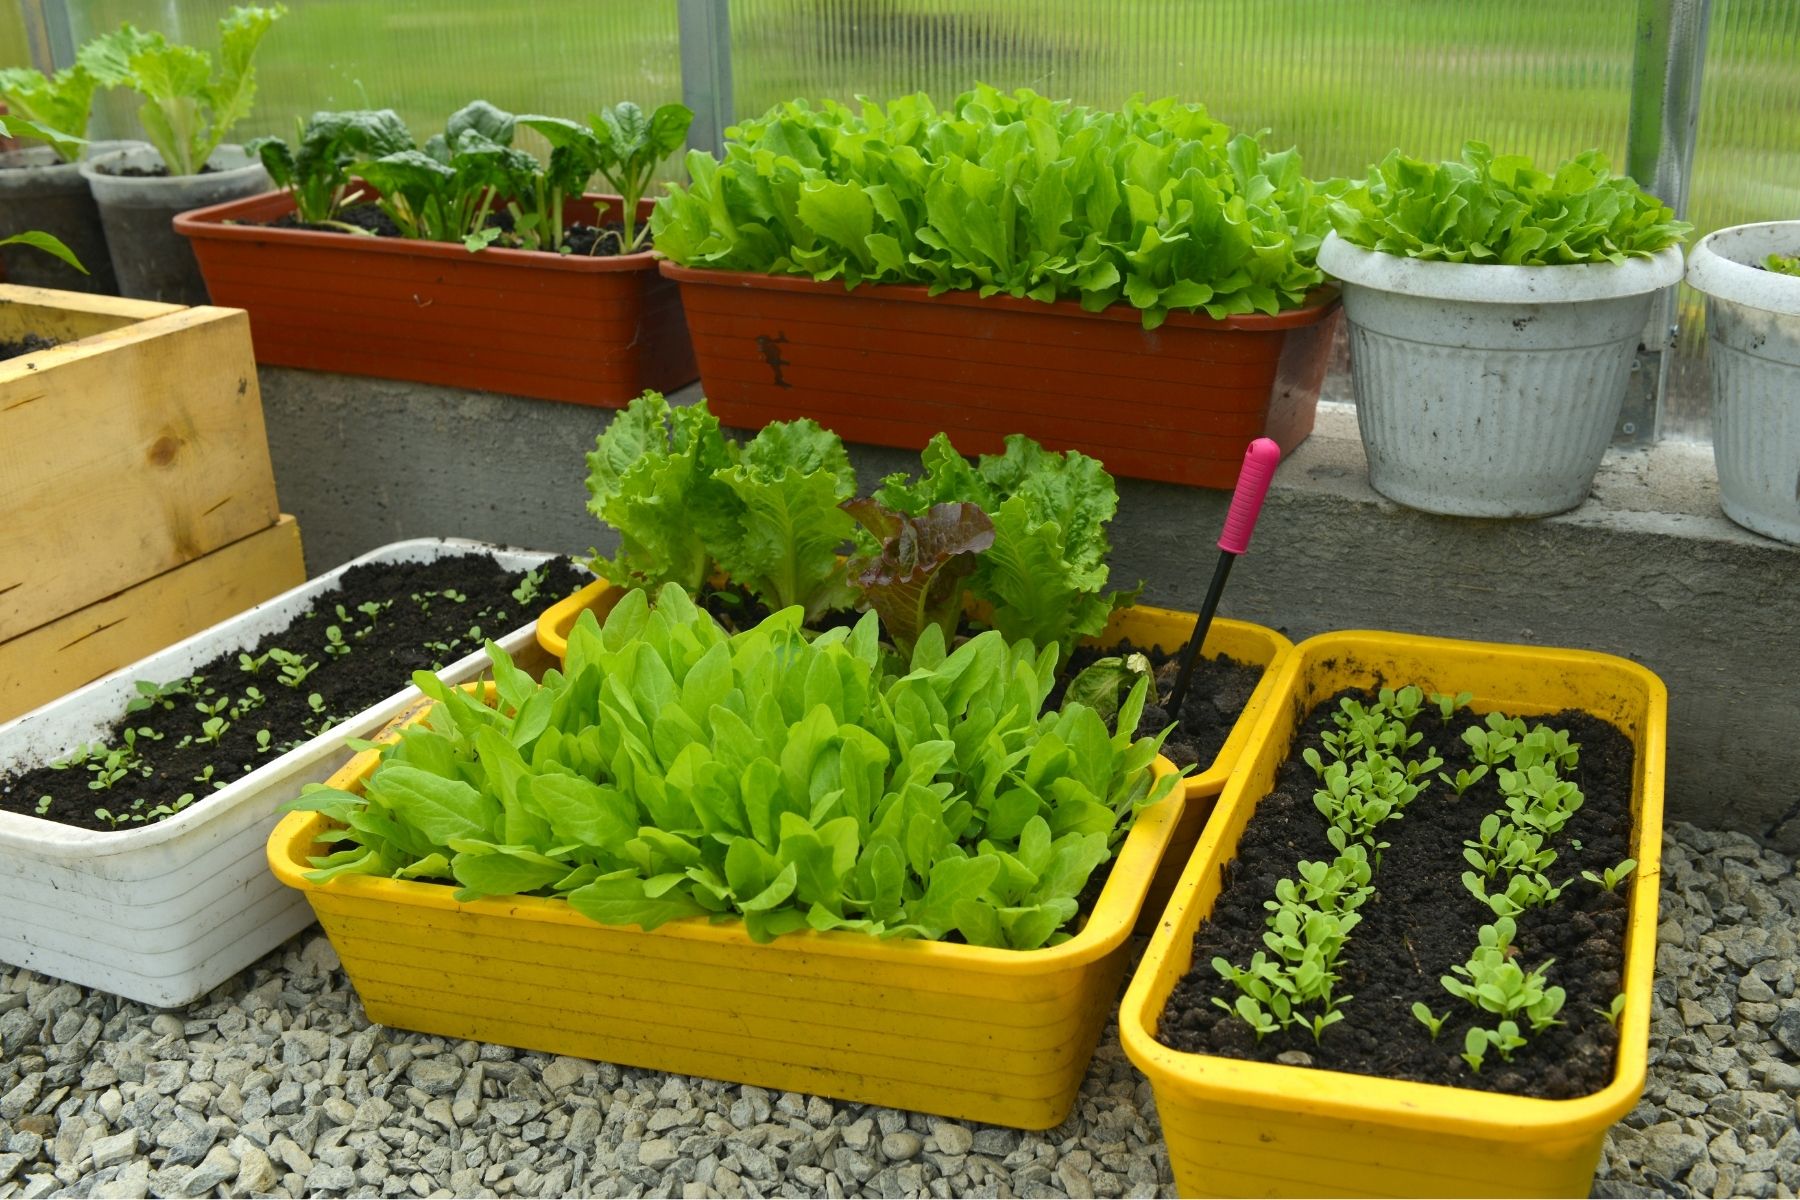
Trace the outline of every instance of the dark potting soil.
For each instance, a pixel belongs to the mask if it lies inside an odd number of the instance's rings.
[[[468,554],[422,563],[369,564],[346,571],[339,589],[321,596],[312,609],[247,652],[253,660],[276,649],[302,655],[308,671],[295,687],[283,684],[281,664],[271,657],[247,672],[236,650],[201,665],[182,691],[118,720],[105,737],[105,748],[119,749],[133,729],[137,762],[106,790],[90,788],[106,750],[63,769],[47,766],[0,778],[0,810],[43,817],[71,826],[105,831],[134,829],[170,814],[134,820],[191,793],[199,804],[213,791],[406,686],[415,670],[437,669],[481,648],[485,640],[515,630],[587,581],[567,560],[553,560],[528,589],[526,572],[508,571],[486,555]],[[220,704],[228,726],[213,743],[200,740],[208,716],[195,706]],[[332,653],[330,626],[350,652]],[[364,604],[386,604],[371,617],[358,609]],[[246,693],[252,687],[261,694],[260,704]],[[95,815],[104,809],[121,820]]]
[[[1580,877],[1583,869],[1601,873],[1630,855],[1633,747],[1618,729],[1588,714],[1572,711],[1530,720],[1568,731],[1581,748],[1578,767],[1563,774],[1583,792],[1585,802],[1551,843],[1558,855],[1549,873],[1553,881],[1573,880],[1556,901],[1518,916],[1515,944],[1527,970],[1553,958],[1547,981],[1567,991],[1560,1024],[1533,1034],[1508,1064],[1491,1049],[1478,1075],[1461,1060],[1465,1032],[1477,1022],[1491,1029],[1496,1019],[1444,991],[1439,978],[1467,960],[1494,914],[1463,887],[1464,841],[1477,839],[1481,820],[1505,805],[1492,772],[1461,796],[1437,780],[1381,831],[1390,843],[1371,881],[1375,889],[1339,960],[1344,1017],[1316,1042],[1308,1031],[1287,1028],[1258,1042],[1247,1024],[1213,1004],[1215,997],[1234,1003],[1238,992],[1210,966],[1215,955],[1243,967],[1263,945],[1267,901],[1300,860],[1331,861],[1326,821],[1312,803],[1317,777],[1299,756],[1306,747],[1321,749],[1338,696],[1310,713],[1271,791],[1257,806],[1232,861],[1223,868],[1224,889],[1194,938],[1193,967],[1175,986],[1159,1021],[1158,1038],[1178,1050],[1269,1062],[1286,1060],[1332,1070],[1547,1098],[1570,1098],[1594,1093],[1612,1078],[1617,1032],[1603,1013],[1620,990],[1629,881],[1612,894]],[[1448,773],[1473,766],[1459,734],[1479,720],[1463,709],[1447,724],[1429,706],[1412,725],[1445,758]],[[1410,1009],[1416,1000],[1449,1017],[1435,1041]]]
[[[1223,656],[1198,658],[1178,721],[1160,704],[1147,704],[1137,726],[1139,735],[1152,735],[1174,724],[1161,752],[1178,766],[1192,766],[1202,772],[1212,764],[1265,671],[1261,666],[1236,662]],[[1077,647],[1066,670],[1049,697],[1048,708],[1059,705],[1070,679],[1099,658],[1142,653],[1151,660],[1158,696],[1167,697],[1172,690],[1179,671],[1179,655],[1156,648],[1140,649],[1127,639],[1111,648]]]
[[[566,227],[564,234],[565,252],[572,256],[611,257],[623,253],[623,228],[615,224],[600,227],[578,222]],[[337,220],[369,231],[378,237],[396,238],[401,236],[399,228],[386,213],[373,203],[349,205],[338,213]],[[344,233],[334,225],[301,222],[295,214],[290,212],[267,224],[276,228],[296,228],[329,233]],[[498,214],[489,221],[494,226],[509,230],[512,223],[509,214]]]
[[[52,348],[58,344],[56,340],[29,333],[17,341],[0,340],[0,361],[19,356]]]
[[[154,167],[127,167],[116,169],[94,168],[101,173],[116,177],[141,178],[168,178],[171,173],[166,165],[160,164]],[[219,168],[207,162],[197,174],[204,175],[219,173]]]

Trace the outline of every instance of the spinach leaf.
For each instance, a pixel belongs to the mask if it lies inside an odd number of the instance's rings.
[[[370,230],[338,220],[341,209],[361,198],[361,192],[351,192],[351,168],[353,164],[414,149],[413,137],[400,117],[392,109],[319,112],[300,125],[295,145],[270,135],[247,142],[246,150],[259,158],[275,184],[293,194],[297,219],[308,224],[333,226],[357,235],[372,235]]]

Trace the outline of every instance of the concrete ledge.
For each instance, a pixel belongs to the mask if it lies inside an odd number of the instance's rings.
[[[1352,409],[1326,404],[1314,435],[1278,472],[1253,547],[1236,568],[1223,611],[1282,629],[1297,639],[1330,629],[1363,628],[1589,648],[1631,657],[1659,673],[1671,691],[1668,817],[1755,834],[1792,853],[1800,843],[1800,550],[1740,529],[1720,511],[1709,448],[1675,443],[1609,457],[1589,501],[1572,513],[1533,522],[1434,517],[1395,505],[1370,490]],[[280,501],[305,530],[309,567],[316,573],[382,543],[413,536],[455,535],[578,553],[609,543],[585,508],[585,453],[609,418],[608,412],[504,396],[278,368],[261,368],[261,384]],[[1144,579],[1148,602],[1197,608],[1212,570],[1226,494],[1121,479],[1119,515],[1113,527],[1115,577],[1126,583]],[[852,447],[865,488],[888,472],[916,468],[917,454],[884,448]]]

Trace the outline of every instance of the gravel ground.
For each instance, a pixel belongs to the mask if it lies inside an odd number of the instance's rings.
[[[1029,1133],[370,1027],[326,940],[315,932],[300,937],[185,1013],[163,1013],[21,971],[0,974],[0,1198],[53,1196],[353,1195],[358,1196],[589,1195],[1174,1196],[1147,1083],[1130,1067],[1109,1027],[1071,1118],[1049,1133]],[[1596,1185],[1596,1195],[1794,1196],[1800,1185],[1800,1000],[1794,993],[1800,890],[1793,862],[1742,837],[1678,825],[1669,833],[1650,1082],[1643,1102],[1613,1134]]]

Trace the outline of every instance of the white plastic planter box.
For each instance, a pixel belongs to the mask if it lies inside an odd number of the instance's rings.
[[[161,823],[121,832],[90,831],[5,811],[0,816],[0,961],[153,1005],[171,1007],[190,1003],[313,922],[305,897],[277,883],[266,864],[265,845],[282,805],[309,782],[322,782],[349,758],[348,739],[369,737],[421,697],[410,685]],[[225,651],[241,651],[300,616],[352,566],[375,562],[421,562],[469,552],[488,553],[510,571],[528,570],[556,556],[455,539],[417,539],[385,546],[0,727],[0,771],[30,770],[104,736],[135,694],[134,681],[179,679]],[[439,675],[453,684],[476,678],[489,664],[483,652],[450,663]],[[534,624],[528,623],[497,641],[514,655],[534,646]]]
[[[1742,225],[1717,231],[1702,239],[1690,255],[1687,282],[1707,296],[1708,359],[1712,385],[1714,449],[1724,511],[1731,519],[1753,531],[1800,544],[1800,279],[1758,268],[1769,254],[1800,255],[1800,220]]]
[[[1333,233],[1320,248],[1318,266],[1344,283],[1343,302],[1351,330],[1351,364],[1359,421],[1373,488],[1404,505],[1440,514],[1489,517],[1543,516],[1573,508],[1585,499],[1619,416],[1632,363],[1655,293],[1680,281],[1683,261],[1677,248],[1618,264],[1525,267],[1421,261],[1354,247]]]

